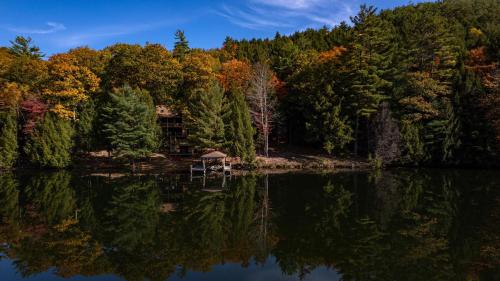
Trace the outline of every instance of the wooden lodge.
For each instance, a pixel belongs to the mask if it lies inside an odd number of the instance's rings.
[[[173,155],[185,156],[189,156],[193,154],[193,149],[187,140],[188,132],[183,121],[182,114],[176,111],[170,107],[163,105],[156,106],[156,110],[158,121],[162,129],[163,133],[163,149],[165,149],[168,154]]]

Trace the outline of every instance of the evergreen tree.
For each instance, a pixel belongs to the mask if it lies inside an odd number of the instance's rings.
[[[34,130],[31,134],[24,148],[24,152],[31,163],[42,167],[55,168],[63,168],[69,166],[71,163],[71,154],[73,146],[73,140],[74,130],[70,121],[65,119],[59,118],[55,113],[47,113],[42,121],[37,124]]]
[[[401,138],[403,146],[402,156],[403,154],[402,162],[406,163],[417,164],[427,159],[428,155],[425,149],[424,143],[421,136],[421,125],[413,123],[407,120],[403,120],[401,128]]]
[[[432,3],[422,4],[423,5],[405,7],[398,10],[392,18],[399,35],[400,55],[404,71],[403,78],[398,85],[404,88],[396,91],[395,98],[399,104],[402,119],[413,123],[422,128],[419,143],[424,143],[427,155],[426,160],[442,161],[451,157],[450,148],[460,144],[456,134],[450,135],[454,130],[453,126],[460,126],[459,121],[452,111],[456,110],[452,101],[453,93],[458,75],[458,70],[460,54],[460,47],[459,38],[463,36],[457,28],[457,25],[446,16]]]
[[[192,101],[190,105],[189,128],[190,133],[189,138],[199,149],[216,148],[222,147],[224,140],[224,124],[222,116],[223,114],[223,90],[216,82],[212,82],[207,90],[198,89],[195,94],[197,98]]]
[[[18,153],[17,130],[17,124],[16,115],[13,111],[0,112],[0,169],[5,168],[11,168],[14,164],[17,159]]]
[[[180,60],[183,60],[185,56],[189,51],[189,43],[186,38],[184,32],[181,30],[177,30],[175,34],[175,37],[176,41],[174,45],[174,48],[173,53],[174,57]]]
[[[18,181],[15,177],[13,173],[0,173],[0,217],[1,217],[0,221],[3,223],[7,222],[12,223],[17,223],[20,217],[20,190]]]
[[[17,36],[14,41],[9,42],[13,45],[10,47],[11,54],[12,53],[17,56],[23,56],[31,58],[36,59],[42,58],[44,56],[41,52],[39,48],[39,47],[32,45],[32,39],[29,37],[26,38],[21,36]]]
[[[345,147],[352,139],[352,130],[351,123],[342,104],[343,96],[346,86],[342,79],[344,74],[340,70],[342,67],[342,59],[346,52],[346,48],[337,47],[328,51],[317,54],[305,61],[305,65],[292,78],[289,83],[294,86],[291,90],[291,94],[286,97],[287,105],[289,112],[289,118],[293,118],[293,122],[303,123],[305,133],[300,135],[305,141],[311,144],[318,145],[324,149],[329,153],[336,152],[340,153],[345,151]]]
[[[225,132],[225,136],[226,146],[231,154],[235,156],[239,156],[244,163],[252,163],[255,159],[255,149],[253,137],[254,133],[248,106],[243,95],[240,91],[229,92],[226,98],[225,113],[224,112]]]
[[[133,170],[135,168],[135,160],[149,156],[153,152],[158,148],[159,144],[158,126],[156,122],[156,112],[151,98],[147,92],[138,89],[134,90],[127,85],[109,94],[109,100],[102,109],[101,117],[102,121],[102,133],[106,140],[108,147],[113,153],[115,159],[131,161]]]
[[[456,112],[452,105],[448,105],[447,112],[445,127],[444,140],[442,146],[443,150],[442,154],[443,156],[442,160],[445,162],[450,161],[456,158],[456,151],[460,148],[461,144],[460,136],[461,130],[461,126],[460,121]]]
[[[360,11],[357,16],[350,18],[354,25],[353,34],[353,39],[349,47],[349,54],[346,58],[347,71],[345,80],[349,81],[348,92],[348,104],[354,119],[355,128],[354,137],[355,144],[354,153],[358,153],[360,118],[369,118],[372,114],[377,112],[380,103],[389,97],[391,82],[386,79],[390,71],[390,67],[392,60],[392,27],[388,22],[384,21],[376,15],[376,9],[371,6],[362,5]]]
[[[342,151],[347,144],[352,141],[352,129],[349,125],[346,117],[340,117],[340,105],[338,105],[333,107],[333,109],[331,112],[327,112],[324,116],[324,123],[322,129],[326,133],[323,137],[323,148],[330,154],[334,151]]]
[[[97,114],[95,107],[95,104],[93,100],[88,100],[84,105],[79,106],[77,115],[78,117],[75,126],[75,145],[76,149],[82,151],[86,152],[90,152],[94,146],[95,132],[94,127]]]

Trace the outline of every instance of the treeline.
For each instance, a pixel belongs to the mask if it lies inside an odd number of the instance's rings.
[[[181,113],[190,132],[189,140],[198,151],[209,148],[224,149],[232,155],[241,157],[245,163],[252,164],[255,158],[254,136],[257,132],[251,120],[250,100],[273,95],[274,75],[266,64],[250,64],[233,60],[222,62],[208,51],[190,49],[182,31],[177,31],[175,48],[172,53],[159,44],[134,45],[117,44],[99,51],[84,47],[73,49],[66,53],[53,55],[45,61],[38,47],[33,45],[30,38],[17,37],[9,48],[0,48],[1,121],[2,126],[0,167],[9,168],[17,164],[59,168],[71,165],[74,155],[99,150],[110,151],[115,159],[129,162],[133,165],[135,161],[162,149],[163,133],[157,122],[156,105],[166,105]],[[266,112],[267,108],[255,103],[254,113]],[[246,77],[239,77],[244,70]]]
[[[411,164],[484,164],[498,161],[500,134],[499,52],[500,40],[500,2],[493,0],[446,0],[407,6],[379,12],[372,7],[362,6],[359,13],[351,18],[352,24],[342,23],[332,29],[308,30],[288,36],[277,34],[273,40],[226,40],[224,50],[240,60],[269,61],[278,78],[284,83],[287,93],[279,102],[289,142],[297,145],[312,144],[322,147],[329,152],[371,155],[384,161]]]
[[[171,53],[159,44],[134,45],[117,44],[98,51],[83,46],[43,60],[41,52],[26,38],[18,37],[9,48],[0,49],[1,167],[25,163],[51,167],[68,166],[74,153],[104,149],[111,151],[116,158],[130,160],[145,157],[161,148],[162,133],[156,122],[155,105],[165,104],[182,113],[189,131],[189,139],[197,149],[221,148],[251,164],[255,156],[255,149],[266,155],[271,144],[276,147],[287,145],[315,147],[336,155],[352,155],[370,157],[386,164],[495,164],[500,150],[500,99],[498,66],[500,51],[500,3],[495,0],[449,0],[408,6],[378,12],[374,7],[362,6],[359,13],[351,18],[352,24],[343,23],[331,29],[308,30],[288,36],[277,34],[274,39],[239,41],[227,37],[222,48],[213,50],[191,49],[183,33],[177,31],[175,46]]]

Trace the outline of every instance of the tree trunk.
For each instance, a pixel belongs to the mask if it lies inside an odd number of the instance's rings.
[[[355,156],[358,156],[358,139],[359,123],[359,113],[356,113],[356,118],[355,131],[355,135],[354,152]]]

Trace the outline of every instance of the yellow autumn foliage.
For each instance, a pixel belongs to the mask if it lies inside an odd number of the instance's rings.
[[[26,94],[28,90],[27,86],[20,85],[14,82],[7,82],[5,83],[0,85],[0,108],[13,108],[17,106],[21,100],[24,95],[26,95]]]
[[[52,110],[57,113],[60,117],[67,118],[74,118],[73,110],[76,105],[87,100],[91,94],[97,91],[101,80],[90,70],[87,67],[78,65],[78,62],[75,57],[67,54],[60,54],[51,57],[48,66],[50,78],[48,82],[48,86],[43,90],[43,94],[50,104],[55,104]]]
[[[66,107],[61,104],[57,104],[49,111],[53,112],[61,118],[66,119],[74,119],[75,117],[75,112],[66,108]]]

